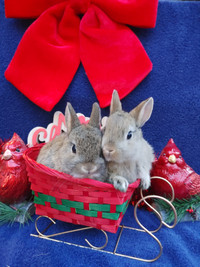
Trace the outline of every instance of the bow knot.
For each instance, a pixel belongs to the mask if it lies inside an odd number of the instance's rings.
[[[70,0],[70,5],[75,12],[75,14],[80,15],[84,14],[87,10],[90,4],[90,0]]]

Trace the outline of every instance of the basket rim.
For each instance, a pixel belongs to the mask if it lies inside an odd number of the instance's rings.
[[[64,179],[66,181],[72,182],[72,178],[73,179],[73,183],[77,183],[81,185],[92,187],[100,188],[104,190],[116,190],[113,185],[106,182],[103,182],[96,180],[88,178],[77,178],[72,176],[68,174],[57,171],[37,162],[31,157],[33,153],[38,152],[42,147],[42,146],[46,144],[42,143],[44,144],[38,144],[25,150],[23,156],[27,165],[34,167],[39,172],[53,176],[55,176],[60,179]],[[128,190],[131,190],[138,187],[140,183],[140,179],[137,179],[136,181],[128,185]],[[119,191],[122,194],[126,194],[127,192],[124,193]]]

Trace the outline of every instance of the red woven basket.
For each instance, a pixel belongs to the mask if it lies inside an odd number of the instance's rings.
[[[46,216],[63,221],[69,222],[75,224],[90,226],[110,232],[116,233],[131,198],[134,191],[139,185],[140,181],[139,180],[129,185],[127,192],[123,193],[116,189],[110,184],[86,178],[82,179],[75,178],[67,174],[61,173],[36,162],[37,156],[42,145],[38,145],[26,150],[24,156],[26,163],[28,174],[34,196],[34,201],[36,208],[36,214]]]

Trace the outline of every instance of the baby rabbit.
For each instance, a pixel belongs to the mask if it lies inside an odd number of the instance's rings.
[[[129,184],[137,180],[138,178],[141,179],[141,187],[146,190],[150,185],[150,172],[154,158],[154,153],[152,148],[149,144],[143,137],[141,128],[150,117],[153,109],[153,98],[150,98],[140,103],[138,106],[128,113],[123,111],[122,106],[117,92],[115,89],[113,92],[110,108],[110,115],[106,121],[105,130],[102,141],[103,154],[107,162],[107,165],[109,177],[109,181],[113,184],[115,188],[123,192],[126,192]]]
[[[47,166],[51,168],[71,175],[77,178],[89,178],[101,181],[104,181],[106,177],[106,167],[104,159],[101,156],[101,148],[102,134],[100,130],[100,109],[98,104],[94,102],[89,123],[87,124],[81,124],[71,104],[67,103],[65,114],[67,133],[62,133],[54,139],[43,146],[37,158],[37,162]]]

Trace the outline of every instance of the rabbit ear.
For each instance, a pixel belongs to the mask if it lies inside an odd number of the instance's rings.
[[[70,103],[68,102],[66,107],[65,114],[65,118],[67,130],[68,135],[71,131],[71,130],[81,125],[81,124],[78,117],[77,116],[75,111]]]
[[[149,119],[151,116],[153,108],[154,101],[152,97],[151,97],[146,100],[142,102],[135,108],[130,112],[130,115],[135,118],[136,122],[136,124],[138,127],[142,127]]]
[[[122,110],[122,106],[120,100],[117,90],[114,90],[112,96],[112,98],[110,106],[110,115],[116,112],[116,111],[120,111]]]
[[[96,101],[93,105],[91,114],[89,124],[90,125],[94,127],[100,128],[100,122],[101,118],[100,114],[100,110],[99,106],[97,102]]]

